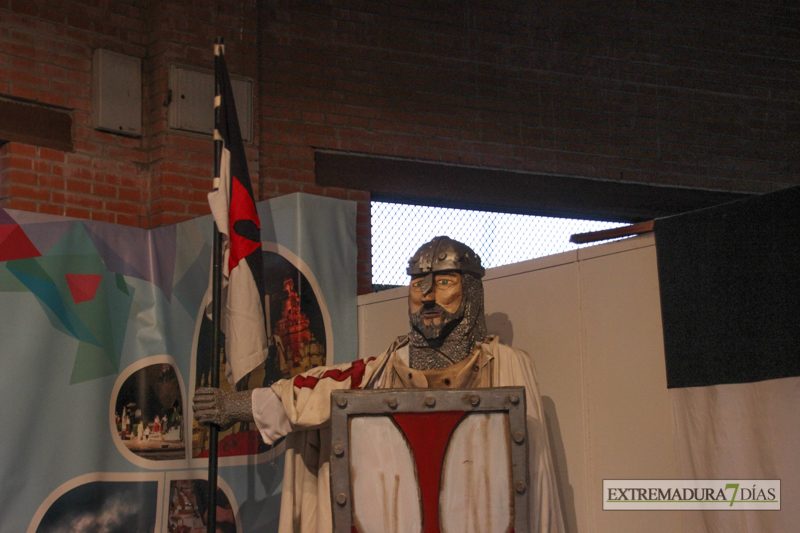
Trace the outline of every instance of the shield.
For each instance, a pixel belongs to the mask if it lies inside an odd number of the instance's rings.
[[[525,394],[523,386],[479,389],[398,389],[333,391],[331,407],[332,440],[331,453],[331,492],[335,532],[342,533],[503,533],[528,531],[527,491],[529,490]]]

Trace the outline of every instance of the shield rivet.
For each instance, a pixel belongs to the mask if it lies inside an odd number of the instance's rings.
[[[434,397],[433,396],[429,396],[425,398],[425,405],[429,407],[433,407],[435,405],[436,401]]]
[[[394,409],[397,408],[398,404],[398,403],[397,399],[393,397],[388,400],[388,404],[390,408]]]
[[[515,485],[515,490],[520,494],[524,493],[526,489],[526,485],[524,481],[517,481]]]
[[[337,403],[339,407],[344,408],[347,404],[347,399],[343,396],[339,396],[337,399]]]
[[[347,496],[343,493],[338,493],[336,497],[336,501],[340,506],[344,506],[347,502]]]
[[[344,455],[344,448],[342,444],[340,443],[336,443],[338,444],[335,444],[333,449],[336,456],[340,457]]]
[[[516,394],[512,394],[509,396],[509,400],[512,404],[516,405],[519,403],[520,399],[518,395]]]
[[[524,440],[525,436],[523,431],[521,430],[517,430],[513,435],[513,439],[516,443],[520,444],[525,441]]]
[[[470,397],[470,401],[471,405],[476,406],[480,403],[480,399],[479,396],[475,395],[471,395]]]

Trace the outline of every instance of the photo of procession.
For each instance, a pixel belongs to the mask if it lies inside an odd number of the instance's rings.
[[[153,364],[139,370],[128,377],[120,388],[115,407],[115,423],[118,437],[129,450],[142,458],[152,460],[172,460],[185,458],[185,440],[183,424],[183,411],[180,386],[174,368],[169,364]]]
[[[269,386],[277,380],[289,378],[315,367],[326,365],[326,343],[325,324],[322,311],[311,284],[303,273],[284,257],[275,252],[263,251],[265,278],[265,310],[269,355],[264,363],[244,377],[237,385],[236,390],[247,390]],[[255,454],[267,451],[270,447],[263,443],[253,423],[242,422],[219,432],[219,455],[223,457]],[[210,319],[203,313],[197,345],[195,376],[195,389],[209,386],[210,379],[213,326]],[[209,429],[193,420],[192,439],[192,457],[197,458],[207,457]],[[224,343],[219,365],[220,387],[223,391],[232,392],[232,388],[225,378],[226,357]]]

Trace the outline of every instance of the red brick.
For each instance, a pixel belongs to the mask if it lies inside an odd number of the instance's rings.
[[[102,183],[95,182],[91,184],[91,193],[97,196],[108,198],[117,198],[117,190],[115,187]]]
[[[369,202],[370,200],[370,193],[367,191],[350,190],[348,193],[348,198],[351,200]]]
[[[64,202],[67,204],[77,205],[92,209],[103,209],[103,200],[89,196],[70,193],[64,193]],[[52,195],[54,202],[56,197],[56,192],[54,191]]]
[[[325,190],[325,196],[342,199],[347,199],[348,194],[348,190],[340,188],[326,187]]]
[[[33,170],[33,159],[23,157],[13,156],[9,155],[4,158],[3,163],[4,167],[9,169],[24,170]]]
[[[38,175],[38,182],[39,186],[54,189],[65,189],[65,180],[62,178],[57,176],[43,175]]]
[[[104,208],[109,211],[133,215],[144,215],[146,211],[143,204],[135,204],[127,202],[106,200],[104,203]]]
[[[90,211],[86,209],[78,208],[69,206],[65,206],[64,215],[68,217],[84,219],[90,219]]]
[[[184,201],[165,198],[159,198],[151,203],[151,212],[156,213],[161,212],[186,213],[186,204]]]
[[[90,167],[92,163],[92,158],[88,156],[76,153],[68,153],[66,157],[66,162],[71,165],[76,165],[86,167]]]
[[[91,219],[94,220],[111,223],[115,222],[115,215],[111,213],[98,211],[91,211]]]
[[[277,183],[277,191],[281,194],[289,194],[299,192],[301,191],[301,186],[298,184],[290,182],[282,181]]]
[[[143,192],[139,189],[133,189],[122,187],[118,189],[118,198],[121,200],[140,202],[143,200]]]
[[[197,204],[192,203],[187,206],[187,210],[188,214],[194,216],[194,217],[203,216],[210,214],[210,208],[208,204],[209,203]]]
[[[107,150],[107,156],[113,159],[142,163],[147,163],[147,153],[143,151],[126,148],[116,147],[109,147]]]
[[[70,179],[66,181],[66,188],[68,191],[89,194],[92,192],[92,183],[87,181],[83,181],[74,179]]]
[[[324,196],[324,188],[316,185],[305,184],[301,186],[301,191],[308,194],[312,194],[322,196]]]
[[[40,89],[38,92],[38,100],[43,103],[56,106],[63,107],[65,106],[65,100],[64,95]]]
[[[6,145],[6,149],[8,154],[13,154],[31,157],[35,157],[37,154],[37,148],[31,145],[15,142],[11,142]]]
[[[136,216],[129,215],[125,214],[117,213],[115,215],[116,223],[119,224],[129,226],[139,227],[141,223],[140,221],[140,217]]]
[[[37,211],[41,213],[45,213],[47,214],[63,216],[64,214],[64,207],[61,205],[50,204],[40,203],[37,207]]]
[[[43,147],[39,149],[39,156],[44,159],[50,160],[51,161],[64,162],[65,158],[65,153],[61,151]]]
[[[76,151],[78,151],[95,155],[101,155],[104,150],[104,145],[98,143],[90,142],[83,141],[75,139],[73,142],[73,146]]]
[[[34,186],[20,185],[16,183],[10,183],[8,189],[8,194],[15,198],[22,198],[30,200],[45,201],[50,201],[50,192],[46,190]]]

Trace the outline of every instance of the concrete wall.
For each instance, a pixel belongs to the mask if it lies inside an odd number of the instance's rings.
[[[667,393],[654,239],[649,235],[600,245],[488,270],[485,279],[487,325],[491,333],[499,334],[503,342],[530,353],[536,366],[569,533],[672,532],[681,530],[680,513],[602,511],[602,479],[677,478],[671,406]],[[405,288],[359,296],[359,356],[376,355],[396,336],[408,330]]]

